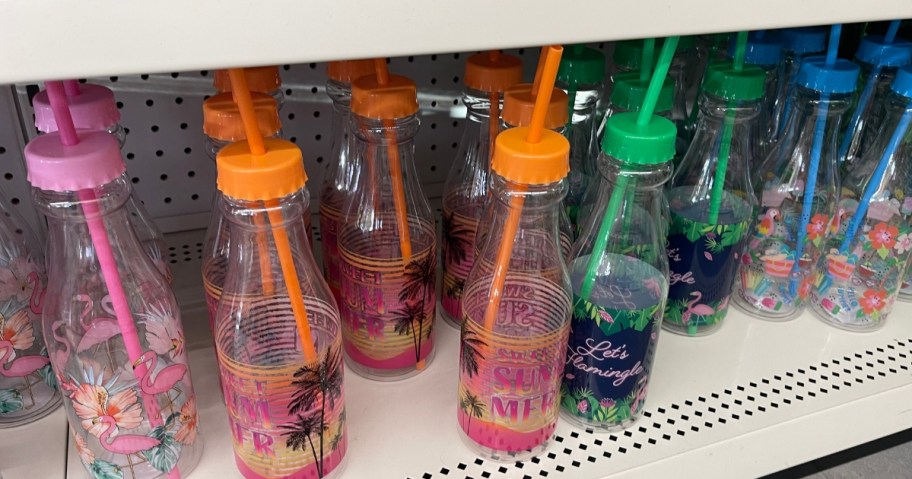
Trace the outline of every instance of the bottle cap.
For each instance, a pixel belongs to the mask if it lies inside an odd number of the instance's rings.
[[[822,27],[804,27],[800,28],[792,28],[780,30],[779,34],[783,44],[783,49],[801,55],[806,54],[823,52],[826,47],[828,28]]]
[[[504,131],[497,135],[491,165],[492,170],[509,181],[529,185],[542,185],[556,182],[566,177],[569,170],[569,153],[570,149],[568,140],[560,134],[548,129],[543,130],[539,143],[527,143],[527,138],[529,127],[516,127]]]
[[[898,69],[897,74],[891,86],[891,89],[898,94],[908,98],[912,98],[912,66],[907,65]]]
[[[891,43],[886,42],[883,35],[869,35],[862,38],[856,53],[856,58],[860,61],[876,66],[887,67],[895,67],[907,65],[912,63],[912,43],[902,38],[897,38]]]
[[[746,64],[765,66],[776,65],[779,63],[783,46],[781,39],[769,32],[765,32],[762,38],[757,34],[761,32],[749,32],[748,41],[746,45],[745,60]],[[734,56],[735,48],[735,39],[733,38],[728,49],[728,55],[730,58]]]
[[[643,40],[625,40],[616,42],[614,52],[612,57],[614,65],[622,68],[626,70],[632,70],[639,69],[642,56],[643,44]]]
[[[812,56],[804,59],[799,70],[796,80],[798,85],[823,93],[851,93],[855,91],[860,69],[855,63],[844,59],[838,59],[833,66],[826,66],[826,58],[822,56]]]
[[[77,145],[64,146],[57,131],[35,138],[26,145],[24,151],[28,172],[27,179],[33,186],[41,189],[61,192],[95,188],[112,181],[125,172],[125,167],[117,140],[105,131],[97,130],[78,130],[79,141]]]
[[[246,139],[246,134],[239,110],[233,98],[231,93],[223,93],[212,96],[203,102],[203,130],[207,136],[221,141],[230,142]],[[276,101],[267,94],[252,92],[251,96],[260,132],[265,137],[275,136],[281,128]]]
[[[366,76],[374,73],[374,61],[368,60],[335,61],[327,63],[327,76],[332,80],[340,83],[349,84],[354,80],[362,76]]]
[[[557,77],[557,82],[563,85],[597,85],[603,82],[605,74],[605,58],[603,53],[597,50],[580,45],[574,45],[569,48],[565,48],[560,62]]]
[[[677,130],[673,122],[665,118],[653,115],[648,124],[643,126],[637,125],[638,113],[630,112],[615,114],[606,120],[605,133],[602,144],[602,149],[605,154],[631,164],[648,165],[663,163],[672,159],[675,154],[675,142],[677,134]]]
[[[120,119],[120,113],[116,105],[115,98],[113,92],[104,86],[86,83],[79,85],[80,91],[79,95],[67,98],[74,125],[77,129],[101,130],[106,129],[118,123]],[[34,96],[32,102],[35,115],[35,127],[40,131],[46,133],[57,131],[57,126],[46,90],[42,90]]]
[[[467,87],[488,93],[505,91],[509,87],[522,81],[522,64],[520,59],[514,56],[498,53],[479,53],[471,55],[467,60],[464,75],[464,82]]]
[[[408,117],[418,112],[417,91],[415,83],[404,76],[390,74],[386,84],[380,86],[376,74],[372,74],[355,79],[352,83],[352,92],[351,109],[354,114],[367,118],[378,119],[391,119]]]
[[[740,70],[735,70],[731,62],[719,62],[708,65],[703,87],[706,92],[727,100],[743,101],[748,100],[755,100],[762,97],[764,92],[765,72],[760,68],[753,65],[746,65]]]
[[[504,97],[504,104],[502,116],[504,122],[514,127],[528,126],[531,122],[534,105],[534,100],[531,89],[533,84],[527,83],[511,86],[506,91]],[[562,90],[555,88],[552,93],[545,118],[544,128],[551,130],[565,126],[568,120],[568,95]]]
[[[634,112],[639,111],[644,101],[649,84],[649,80],[641,80],[639,71],[632,71],[616,74],[614,78],[614,86],[610,98],[610,103],[628,111]],[[674,82],[666,78],[660,91],[655,108],[656,112],[670,111],[673,107],[674,86]]]
[[[278,66],[267,66],[263,67],[244,68],[248,85],[251,92],[269,93],[279,88],[282,84]],[[232,91],[231,83],[228,74],[228,70],[216,70],[214,74],[213,84],[217,91],[221,93]]]
[[[221,192],[230,197],[250,201],[275,199],[290,195],[302,189],[307,181],[301,150],[294,144],[285,140],[273,138],[263,138],[267,153],[256,157],[252,154],[246,140],[235,142],[220,150],[216,158],[217,170],[217,187]]]

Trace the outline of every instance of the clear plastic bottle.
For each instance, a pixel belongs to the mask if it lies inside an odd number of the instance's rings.
[[[855,61],[861,68],[857,101],[847,122],[846,127],[839,140],[839,157],[843,173],[847,173],[855,166],[856,160],[862,157],[877,135],[885,112],[884,100],[890,91],[890,86],[895,77],[898,68],[912,63],[912,43],[898,37],[888,43],[882,35],[868,35],[862,39],[855,56]]]
[[[360,167],[353,154],[355,138],[350,129],[351,111],[351,82],[356,78],[373,73],[373,62],[369,60],[328,62],[327,67],[327,74],[329,78],[326,84],[326,91],[333,105],[331,125],[331,153],[324,173],[320,191],[319,202],[323,274],[337,303],[341,303],[341,275],[337,239],[337,235],[346,203],[350,198],[357,184]]]
[[[408,78],[390,74],[387,79],[372,75],[356,79],[352,84],[352,130],[357,138],[356,149],[357,161],[361,166],[358,184],[347,205],[337,240],[342,270],[342,302],[340,309],[343,320],[344,345],[349,366],[358,374],[375,380],[395,380],[412,376],[426,369],[434,354],[435,285],[437,264],[435,227],[431,210],[418,180],[415,165],[413,140],[419,126],[416,85]]]
[[[108,134],[97,131],[81,132],[78,144],[63,147],[59,132],[33,139],[24,150],[35,204],[47,218],[49,234],[48,286],[43,307],[43,324],[51,363],[64,396],[64,405],[84,467],[93,478],[116,473],[123,478],[179,478],[193,470],[202,452],[202,439],[198,431],[197,402],[191,380],[179,307],[167,283],[147,256],[128,219],[126,207],[131,188],[116,140]]]
[[[458,327],[462,322],[461,299],[466,280],[474,262],[474,248],[476,232],[488,195],[490,159],[494,139],[501,129],[500,112],[502,108],[504,90],[522,80],[522,64],[519,58],[493,51],[473,55],[468,58],[464,76],[466,87],[463,93],[463,102],[467,109],[465,127],[454,162],[450,170],[444,187],[442,236],[443,274],[440,296],[440,311],[443,318],[452,325]]]
[[[565,200],[565,206],[573,231],[578,229],[578,213],[584,195],[590,183],[599,179],[599,174],[595,163],[599,153],[599,147],[596,141],[596,130],[600,120],[597,110],[604,87],[605,57],[600,51],[580,45],[574,45],[566,49],[561,59],[556,85],[568,94],[569,120],[563,133],[570,143],[570,159],[569,190]]]
[[[531,124],[534,101],[531,89],[533,84],[520,84],[510,87],[504,94],[504,107],[502,116],[505,129],[527,126]],[[552,92],[545,119],[544,127],[563,135],[565,127],[569,119],[568,104],[568,97],[563,90],[556,88]],[[492,216],[494,212],[493,197],[488,195],[476,232],[474,247],[475,257],[479,255],[486,242],[492,223]],[[572,246],[574,234],[566,209],[562,208],[559,214],[560,248],[564,258],[569,254]]]
[[[841,120],[851,103],[858,75],[858,67],[848,60],[839,60],[832,66],[827,66],[823,57],[809,57],[802,63],[792,101],[793,109],[782,135],[770,154],[755,170],[754,183],[760,197],[760,204],[751,230],[753,234],[742,256],[734,303],[748,313],[762,319],[781,321],[792,319],[799,315],[817,275],[816,268],[830,236],[830,227],[839,205],[839,179],[837,163],[837,143],[842,124]]]
[[[833,230],[827,253],[819,260],[817,281],[811,291],[809,302],[815,315],[829,324],[852,331],[869,331],[882,327],[891,311],[905,275],[912,249],[912,195],[910,189],[912,145],[908,141],[912,119],[912,67],[907,66],[899,69],[885,102],[886,114],[879,134],[859,164],[845,180],[839,214],[831,226]]]
[[[669,331],[693,336],[708,334],[718,329],[727,312],[738,264],[737,259],[748,236],[753,208],[756,203],[750,179],[750,167],[754,162],[755,122],[761,108],[764,72],[756,66],[746,65],[739,71],[729,62],[711,64],[708,68],[698,105],[700,110],[694,138],[666,191],[671,217],[666,247],[669,261],[670,287],[663,325]]]
[[[227,275],[216,318],[215,338],[236,463],[242,476],[249,479],[298,477],[319,478],[339,477],[348,444],[344,396],[341,322],[336,304],[312,255],[301,216],[310,206],[300,148],[281,139],[264,139],[265,155],[254,156],[247,140],[224,147],[217,158],[223,213],[230,224],[231,245]]]
[[[42,316],[47,280],[45,269],[44,252],[25,222],[1,193],[0,208],[5,214],[0,215],[0,429],[26,424],[41,418],[55,410],[61,401],[55,376],[52,372],[43,333]]]
[[[280,75],[278,66],[266,66],[262,67],[244,68],[248,86],[251,92],[262,93],[271,96],[276,102],[280,112],[283,108],[285,100],[285,95],[282,89],[282,80]],[[213,85],[218,93],[229,93],[233,90],[229,79],[228,70],[216,70],[213,75]]]
[[[756,122],[758,129],[756,145],[757,149],[756,158],[761,159],[766,158],[774,144],[773,139],[778,136],[779,129],[778,122],[779,118],[774,115],[779,87],[782,64],[780,60],[783,47],[781,40],[773,32],[761,31],[749,32],[744,60],[746,64],[755,65],[761,68],[765,72],[763,101],[760,114]],[[734,56],[735,45],[733,41],[729,47],[728,53],[730,58]]]
[[[126,142],[126,131],[120,123],[120,115],[113,92],[104,86],[87,83],[79,84],[72,82],[68,94],[68,101],[72,117],[77,129],[101,130],[109,133],[116,138],[121,150]],[[167,248],[163,235],[134,190],[127,201],[126,206],[130,223],[143,245],[145,250],[160,271],[170,284],[173,277],[166,259]],[[58,131],[46,90],[41,90],[32,100],[35,117],[35,125],[39,132],[48,133]]]
[[[774,108],[774,112],[770,120],[779,126],[771,142],[777,141],[785,126],[790,108],[790,102],[801,63],[805,57],[822,53],[825,49],[828,29],[824,27],[803,27],[784,29],[777,32],[783,47],[781,55],[779,71],[780,75],[779,86]]]
[[[462,301],[464,318],[461,334],[457,416],[461,435],[472,450],[484,457],[504,461],[521,461],[546,449],[559,421],[560,379],[566,352],[571,310],[569,278],[559,244],[559,214],[567,187],[569,143],[554,131],[544,130],[538,143],[527,142],[528,126],[503,131],[497,138],[492,163],[491,203],[493,208],[491,231],[469,275]]]
[[[579,426],[599,430],[613,430],[627,427],[642,414],[668,290],[668,261],[664,249],[667,215],[662,186],[671,178],[677,131],[672,121],[654,115],[647,125],[637,125],[637,113],[621,113],[608,120],[599,165],[602,175],[596,209],[587,221],[572,251],[569,268],[573,295],[573,315],[562,388],[561,403],[563,416]]]
[[[211,215],[204,242],[202,257],[202,274],[211,331],[214,331],[214,323],[216,310],[227,275],[228,261],[231,244],[229,223],[222,213],[223,194],[217,189],[213,196]],[[239,111],[230,93],[222,93],[211,97],[203,102],[203,129],[206,136],[206,149],[210,158],[214,163],[218,152],[231,143],[246,139],[246,135]],[[259,93],[251,93],[255,113],[260,132],[264,137],[273,138],[280,136],[280,123],[275,101],[267,95]],[[309,233],[309,208],[304,213],[306,228]]]

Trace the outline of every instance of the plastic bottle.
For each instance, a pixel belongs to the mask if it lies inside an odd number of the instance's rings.
[[[61,390],[70,427],[75,433],[75,444],[87,473],[94,477],[119,473],[117,477],[178,479],[192,471],[201,456],[202,439],[198,432],[197,402],[188,369],[186,343],[181,324],[179,307],[166,281],[151,262],[131,226],[125,206],[131,188],[116,140],[102,131],[83,131],[75,144],[76,132],[71,123],[61,131],[34,139],[26,146],[25,155],[35,204],[47,218],[49,234],[48,285],[42,311],[49,356]]]
[[[41,418],[53,411],[60,405],[61,401],[55,376],[52,372],[45,342],[43,338],[42,318],[47,280],[45,269],[44,252],[25,222],[1,193],[0,208],[5,214],[0,215],[0,429],[26,424]]]
[[[778,137],[779,127],[778,122],[779,118],[774,115],[779,87],[781,71],[781,57],[783,46],[781,41],[775,33],[764,31],[755,31],[749,33],[745,59],[746,64],[755,65],[763,70],[765,74],[764,83],[764,92],[761,111],[756,123],[759,130],[757,134],[757,149],[756,158],[761,159],[766,158],[773,145],[773,139]],[[731,42],[728,52],[729,57],[734,57],[735,43]]]
[[[735,69],[730,62],[712,64],[708,67],[698,104],[700,111],[694,138],[666,192],[671,214],[667,245],[670,273],[670,287],[663,326],[673,332],[690,335],[705,335],[719,328],[727,312],[738,263],[737,259],[748,236],[753,208],[756,203],[749,175],[753,159],[756,130],[753,124],[761,109],[764,73],[757,66],[745,65],[742,70]]]
[[[418,181],[415,167],[413,139],[418,129],[416,85],[410,80],[399,75],[384,75],[372,75],[359,78],[352,82],[352,130],[356,136],[356,160],[361,166],[358,183],[350,199],[337,240],[342,270],[342,313],[345,350],[352,370],[370,379],[385,380],[403,379],[425,370],[433,357],[434,343],[436,252],[436,232],[430,208]]]
[[[505,130],[497,137],[492,164],[492,222],[491,231],[467,281],[462,303],[464,318],[461,334],[457,416],[461,435],[475,452],[483,457],[507,461],[521,461],[544,450],[548,445],[558,422],[560,378],[566,351],[571,307],[569,278],[559,245],[558,218],[567,189],[565,178],[569,169],[569,143],[561,136],[538,125],[542,138],[536,142],[527,142],[530,126]]]
[[[336,304],[311,253],[301,216],[310,207],[300,149],[286,140],[262,139],[265,153],[257,154],[256,140],[233,143],[220,151],[217,158],[219,189],[223,192],[222,211],[230,224],[231,248],[226,280],[218,309],[214,332],[236,463],[242,476],[249,479],[300,477],[327,478],[339,476],[347,447],[343,371],[341,322]]]
[[[285,100],[285,95],[281,88],[282,82],[278,66],[265,66],[244,69],[250,91],[270,95],[276,102],[280,112],[283,108]],[[228,70],[216,70],[213,75],[213,85],[218,93],[230,93],[232,89],[228,74]]]
[[[126,131],[120,123],[120,112],[116,105],[114,94],[111,90],[103,86],[88,83],[80,84],[74,81],[69,81],[67,91],[68,101],[73,120],[77,129],[99,130],[108,132],[115,137],[122,149],[126,140]],[[158,269],[170,283],[172,279],[172,274],[165,258],[167,248],[163,235],[134,190],[127,201],[126,206],[130,222],[146,251]],[[57,131],[57,127],[46,90],[41,90],[32,100],[35,117],[35,126],[39,132],[48,133]]]
[[[668,262],[663,245],[667,216],[662,187],[671,177],[677,132],[673,122],[655,115],[646,125],[637,125],[637,113],[619,113],[608,120],[599,165],[603,178],[599,187],[597,207],[587,221],[571,253],[570,274],[573,291],[573,317],[560,403],[565,417],[581,427],[611,430],[625,427],[641,416],[668,290]]]
[[[512,86],[504,94],[504,107],[502,116],[505,129],[527,126],[531,124],[535,99],[532,94],[532,84],[525,83]],[[569,119],[568,106],[568,98],[564,90],[556,89],[551,94],[545,118],[544,127],[563,135],[565,127]],[[492,223],[492,216],[494,212],[493,197],[489,194],[476,232],[475,243],[475,257],[479,256],[486,242]],[[564,259],[568,255],[572,246],[574,234],[566,209],[562,208],[559,214],[560,248]]]
[[[837,143],[843,116],[851,104],[858,76],[858,67],[848,60],[840,60],[830,67],[824,57],[809,57],[802,63],[792,100],[793,109],[783,133],[765,161],[756,168],[755,185],[761,199],[748,246],[742,255],[735,301],[740,308],[759,318],[780,321],[791,319],[799,315],[817,275],[816,267],[829,239],[831,222],[838,213],[839,199],[839,184],[837,160]]]
[[[332,143],[330,156],[324,173],[320,191],[319,203],[323,274],[337,303],[341,303],[341,276],[337,240],[337,235],[344,208],[358,182],[360,167],[355,161],[353,152],[354,136],[350,131],[351,109],[351,82],[356,78],[373,73],[373,62],[369,60],[328,62],[327,67],[327,76],[326,91],[333,105],[331,136]]]
[[[214,331],[214,323],[216,310],[226,279],[231,242],[229,223],[222,213],[223,194],[217,189],[213,196],[212,208],[204,242],[202,257],[202,274],[211,331]],[[211,160],[215,162],[217,154],[230,143],[246,139],[243,122],[236,104],[230,93],[222,93],[211,97],[203,102],[203,129],[206,136],[206,150]],[[261,134],[265,137],[274,138],[280,136],[280,123],[275,101],[269,96],[259,93],[251,93],[256,118]],[[306,231],[310,231],[309,222],[305,221]]]
[[[833,232],[827,254],[820,258],[817,282],[812,288],[809,302],[815,315],[828,323],[841,328],[856,331],[870,331],[883,326],[892,309],[907,268],[912,248],[912,199],[909,184],[912,149],[908,140],[912,118],[912,67],[906,65],[899,70],[885,101],[886,114],[879,134],[859,164],[845,180],[839,215],[831,226]]]
[[[882,120],[886,113],[884,100],[890,91],[890,86],[895,77],[898,68],[912,63],[912,43],[897,37],[888,42],[883,35],[868,35],[862,39],[855,56],[855,61],[861,67],[860,86],[857,101],[849,118],[844,132],[839,139],[839,157],[844,174],[848,173],[855,165],[856,161],[864,155],[866,148],[870,146],[879,131]]]
[[[494,51],[472,55],[468,58],[463,78],[466,86],[463,95],[463,102],[467,109],[465,127],[454,162],[450,170],[444,187],[442,236],[443,242],[443,275],[440,304],[441,316],[451,324],[458,327],[462,322],[461,299],[466,280],[474,262],[474,248],[476,232],[488,195],[490,159],[494,139],[501,129],[500,112],[502,108],[504,90],[522,80],[522,64],[519,58]]]
[[[826,27],[803,27],[779,30],[773,34],[778,34],[783,46],[781,57],[779,89],[776,98],[773,114],[770,121],[778,124],[778,129],[772,141],[776,141],[784,128],[786,123],[790,108],[790,100],[793,96],[793,91],[801,63],[805,57],[822,53],[826,47],[827,31]]]
[[[598,182],[599,174],[595,163],[599,153],[599,147],[596,141],[596,129],[600,121],[597,111],[601,93],[604,89],[605,57],[600,51],[580,45],[575,45],[567,48],[561,60],[556,85],[568,94],[569,119],[563,133],[571,145],[570,159],[569,190],[565,200],[565,207],[574,232],[578,228],[577,217],[582,200],[589,183],[594,180]]]

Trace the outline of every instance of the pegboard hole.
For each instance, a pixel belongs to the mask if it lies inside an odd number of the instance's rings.
[[[195,176],[195,171],[191,170],[187,172],[187,176],[192,178],[193,177]]]
[[[179,73],[177,72],[173,72],[170,74],[172,78],[176,78],[175,79],[179,77]]]
[[[432,85],[436,85],[437,81],[437,79],[435,78],[431,78],[430,80],[430,84]]]
[[[185,154],[190,154],[192,151],[193,150],[189,147],[185,147],[183,151],[184,151]]]
[[[166,181],[168,179],[168,175],[166,174],[161,174],[160,177],[161,181]]]
[[[129,160],[131,160],[135,158],[135,154],[130,152],[126,154],[126,158]]]
[[[323,161],[323,157],[321,156],[316,159],[317,163],[322,163]]]
[[[176,97],[175,99],[175,103],[179,105],[183,103],[183,101],[182,97]]]
[[[435,151],[437,147],[437,145],[436,144],[432,144],[430,147],[431,152],[432,151]]]
[[[143,74],[140,76],[143,81],[144,79],[144,81],[149,79],[149,75],[147,74]]]
[[[180,129],[182,130],[186,130],[188,128],[188,124],[186,123],[181,123],[180,125]]]
[[[313,87],[311,90],[312,94],[316,94],[318,93],[318,89],[317,87]]]
[[[11,199],[11,203],[14,205],[18,205],[20,202],[20,200],[18,198],[14,197]]]
[[[199,195],[197,194],[192,194],[191,196],[191,200],[195,201],[199,199]]]
[[[152,107],[154,105],[154,101],[151,99],[147,99],[145,103],[147,105],[145,106]]]
[[[294,113],[289,113],[288,116],[288,120],[294,120],[295,116]]]
[[[315,141],[321,141],[322,137],[322,135],[321,134],[317,134],[316,136],[315,134]]]
[[[169,204],[172,202],[172,198],[168,197],[165,197],[164,199],[164,203]]]
[[[4,176],[5,179],[7,180],[11,180],[13,179],[13,175],[10,173],[6,173]]]
[[[118,77],[116,76],[113,76],[109,77],[109,79],[112,83],[116,83],[118,81]]]
[[[121,101],[117,101],[116,103],[116,107],[119,109],[123,109],[124,105],[125,104]]]
[[[436,129],[437,125],[436,123],[431,123],[430,126],[431,129]]]
[[[131,180],[133,184],[138,184],[140,182],[140,178],[136,177],[133,177]]]
[[[318,111],[314,111],[313,114],[314,118],[319,118],[320,116],[320,112]]]
[[[157,150],[155,153],[156,157],[162,157],[164,154],[165,153],[161,150]]]
[[[151,131],[154,133],[159,131],[159,127],[156,125],[152,125],[151,127]]]

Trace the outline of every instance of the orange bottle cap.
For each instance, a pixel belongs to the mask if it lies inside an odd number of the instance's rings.
[[[246,134],[239,110],[230,93],[223,93],[212,96],[203,102],[203,129],[206,135],[221,141],[231,142],[246,139]],[[265,137],[275,136],[281,128],[276,101],[268,95],[261,93],[250,93],[253,103],[260,132]]]
[[[542,185],[556,182],[566,177],[569,171],[569,154],[570,148],[568,140],[559,133],[549,130],[544,130],[539,143],[531,143],[527,142],[529,127],[516,127],[501,132],[496,138],[491,167],[497,174],[512,182],[529,185]]]
[[[404,76],[390,74],[387,83],[380,86],[376,74],[356,78],[352,83],[352,92],[351,109],[354,114],[367,118],[378,119],[386,119],[403,118],[413,115],[418,111],[417,90],[415,83]]]
[[[465,85],[473,89],[485,92],[502,92],[522,81],[522,64],[520,59],[514,56],[503,54],[479,53],[470,56],[467,61],[464,76]]]
[[[504,105],[502,115],[503,121],[512,126],[528,126],[531,122],[535,101],[532,95],[532,84],[525,83],[511,86],[506,91],[504,97]],[[544,128],[551,130],[565,126],[568,120],[568,96],[562,89],[554,88],[546,114]]]
[[[327,63],[327,76],[332,80],[337,82],[349,84],[359,77],[370,75],[374,73],[374,61],[369,59],[367,60],[335,61]]]
[[[282,84],[278,66],[268,66],[264,67],[244,68],[250,92],[269,93],[279,88]],[[217,91],[221,93],[232,91],[231,83],[228,74],[228,70],[215,70],[213,84]]]
[[[220,150],[216,158],[217,170],[217,186],[222,193],[230,197],[250,201],[275,199],[290,195],[302,189],[307,179],[303,164],[302,152],[296,145],[286,140],[271,138],[264,138],[264,145],[267,151],[264,155],[256,156],[251,153],[246,140],[233,143]]]

